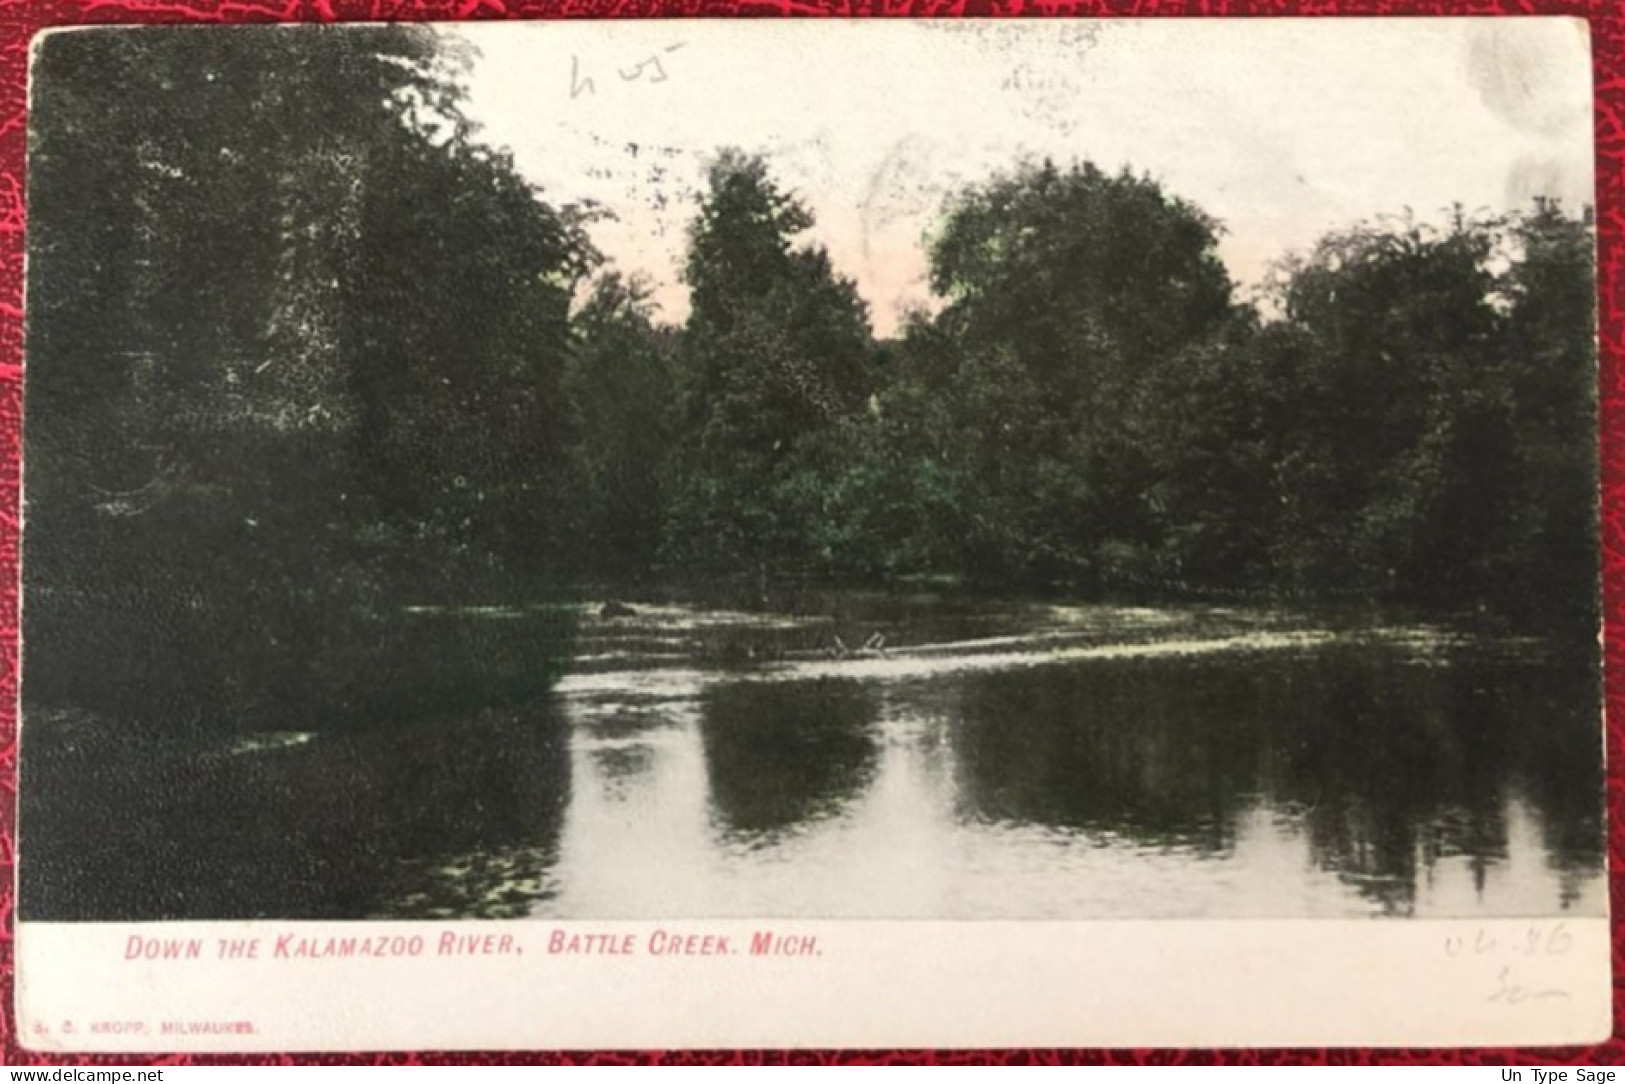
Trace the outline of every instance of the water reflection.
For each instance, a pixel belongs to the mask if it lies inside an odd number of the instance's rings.
[[[1305,820],[1314,859],[1390,912],[1411,913],[1442,866],[1467,873],[1477,897],[1485,898],[1493,872],[1498,909],[1535,913],[1575,901],[1571,872],[1601,867],[1603,841],[1598,693],[1584,675],[1515,660],[1465,658],[1445,668],[1383,666],[1381,660],[1348,653],[1321,659],[1303,684],[1306,690],[1285,782],[1287,794],[1309,807]],[[1535,898],[1526,889],[1547,880],[1526,859],[1544,854],[1544,865],[1569,883],[1556,902]]]
[[[657,673],[591,672],[565,689],[574,729],[576,783],[554,896],[534,909],[547,916],[1053,917],[1076,918],[1547,914],[1565,908],[1600,913],[1603,838],[1597,692],[1586,667],[1556,666],[1515,644],[1485,645],[1406,629],[1335,631],[1261,626],[1229,612],[1139,621],[1147,639],[1121,652],[1097,649],[1110,616],[1065,614],[1065,624],[1034,629],[1029,614],[1002,612],[961,645],[906,647],[887,657],[832,661],[819,652],[758,667],[675,665]]]
[[[586,620],[575,669],[544,704],[456,721],[356,734],[260,734],[228,748],[154,748],[104,728],[92,742],[70,724],[39,728],[24,759],[25,915],[65,919],[456,917],[1196,918],[1600,914],[1604,908],[1602,766],[1594,660],[1549,660],[1523,643],[1440,636],[1428,629],[1327,626],[1272,613],[957,604],[940,615],[916,598],[891,611],[867,596],[822,617],[647,608],[634,620]],[[832,636],[861,644],[866,629],[885,630],[890,650],[855,657],[828,650]]]
[[[1120,834],[1152,846],[1188,846],[1199,852],[1223,852],[1234,840],[1236,819],[1258,774],[1260,745],[1247,717],[1247,684],[1238,667],[1189,666],[1175,662],[1136,660],[1115,664],[1041,668],[976,676],[967,680],[958,730],[960,801],[966,816],[991,822],[1008,821]]]
[[[606,800],[628,801],[639,776],[646,774],[653,766],[655,752],[645,745],[631,744],[622,746],[602,745],[592,750],[594,773],[602,783]]]
[[[763,836],[833,815],[865,788],[873,778],[877,749],[874,696],[861,683],[851,680],[823,679],[800,683],[720,685],[708,691],[703,701],[701,725],[713,813],[724,832]]]
[[[1534,913],[1576,901],[1576,872],[1601,866],[1602,829],[1595,698],[1580,673],[1566,681],[1543,666],[1464,658],[1449,666],[1415,665],[1390,653],[1360,649],[1234,659],[1198,658],[981,675],[967,682],[960,718],[960,799],[968,817],[1108,835],[1153,848],[1184,847],[1200,858],[1223,858],[1266,810],[1274,830],[1305,839],[1309,859],[1385,913],[1414,913],[1418,896],[1442,865],[1466,869],[1477,897],[1485,895],[1491,868],[1505,868],[1512,853],[1511,810],[1538,826],[1541,840],[1523,840],[1519,853],[1543,852],[1564,885],[1557,900],[1527,899]],[[1516,886],[1497,884],[1497,910],[1517,907]]]
[[[172,920],[268,917],[328,918],[472,916],[513,917],[534,906],[556,857],[570,786],[567,746],[554,704],[485,713],[472,720],[349,734],[289,735],[205,750],[85,739],[47,729],[29,745],[25,786],[30,854],[24,888],[26,913],[58,919]]]

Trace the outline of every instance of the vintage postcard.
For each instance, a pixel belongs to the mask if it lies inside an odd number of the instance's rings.
[[[1600,652],[1591,55],[1585,22],[1567,19],[662,22],[59,30],[36,40],[31,63],[18,993],[23,1040],[41,1050],[1537,1044],[1601,1040],[1610,1024]]]

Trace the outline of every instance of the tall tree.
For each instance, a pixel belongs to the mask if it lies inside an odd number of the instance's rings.
[[[596,574],[620,581],[647,573],[658,556],[664,523],[669,455],[677,435],[679,418],[675,402],[676,329],[656,327],[646,284],[611,272],[600,277],[574,319],[577,344],[566,383],[573,409],[582,516],[583,565]]]
[[[1497,315],[1489,260],[1496,247],[1495,224],[1457,216],[1447,229],[1437,230],[1407,221],[1351,229],[1328,236],[1286,279],[1280,299],[1286,320],[1302,337],[1302,366],[1288,375],[1294,416],[1280,462],[1283,515],[1277,553],[1286,575],[1308,588],[1398,592],[1421,599],[1459,596],[1467,582],[1482,582],[1481,557],[1499,551],[1507,504],[1493,490],[1510,469],[1509,399],[1496,354]]]
[[[724,150],[708,170],[707,190],[691,230],[686,276],[693,298],[683,346],[687,437],[682,457],[684,484],[675,496],[672,550],[709,563],[732,567],[815,563],[826,556],[818,548],[824,489],[820,468],[805,455],[811,442],[859,417],[874,386],[874,351],[865,308],[852,283],[836,274],[826,252],[817,246],[796,247],[795,240],[814,220],[803,204],[774,184],[763,160]]]
[[[1553,201],[1540,201],[1529,211],[1513,217],[1509,230],[1514,259],[1501,278],[1503,299],[1510,305],[1505,336],[1506,363],[1511,369],[1512,422],[1518,457],[1513,563],[1498,579],[1493,597],[1513,612],[1569,624],[1588,637],[1599,621],[1599,567],[1597,405],[1598,388],[1594,217],[1590,207],[1571,215]]]
[[[502,577],[553,578],[567,569],[581,528],[568,472],[569,414],[563,383],[572,347],[570,311],[574,291],[596,262],[579,213],[549,206],[515,168],[509,155],[479,143],[453,103],[438,105],[430,119],[414,118],[421,138],[386,142],[363,159],[357,228],[335,299],[344,314],[349,388],[358,405],[355,448],[381,503],[384,524],[409,552],[421,556],[414,573],[457,592],[456,572],[488,569]]]
[[[1400,218],[1329,234],[1310,254],[1282,265],[1269,322],[1175,368],[1159,390],[1165,440],[1153,490],[1164,513],[1163,551],[1169,563],[1207,584],[1280,588],[1302,594],[1390,598],[1450,609],[1486,608],[1524,619],[1584,624],[1595,605],[1595,349],[1592,328],[1590,223],[1543,204],[1531,211],[1487,219],[1455,213],[1441,229]]]
[[[1063,169],[1049,162],[1028,165],[957,195],[931,249],[932,286],[945,302],[928,333],[912,335],[910,382],[941,389],[951,402],[938,440],[941,456],[961,475],[967,521],[965,562],[973,571],[1069,578],[1094,578],[1146,543],[1152,513],[1143,494],[1144,442],[1137,433],[1147,380],[1188,348],[1222,331],[1233,317],[1230,281],[1217,255],[1218,224],[1150,178],[1106,173],[1087,163]]]
[[[35,690],[174,725],[262,725],[271,708],[321,720],[364,712],[368,695],[389,698],[381,672],[395,665],[372,614],[398,589],[446,591],[458,571],[526,557],[552,518],[545,490],[563,472],[557,442],[570,284],[591,255],[568,216],[541,203],[503,156],[482,147],[458,109],[464,55],[429,28],[397,27],[73,32],[47,38],[37,60],[29,349],[30,636],[38,648]]]

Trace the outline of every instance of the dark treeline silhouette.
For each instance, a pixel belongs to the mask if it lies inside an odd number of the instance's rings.
[[[1531,627],[1594,633],[1597,589],[1592,223],[1548,202],[1498,217],[1454,213],[1443,229],[1402,219],[1350,227],[1282,265],[1257,305],[1242,304],[1216,252],[1219,224],[1145,176],[1033,163],[958,195],[934,231],[929,260],[939,310],[914,315],[897,341],[872,341],[863,304],[819,248],[794,243],[812,217],[755,159],[728,152],[715,161],[690,238],[691,317],[680,331],[643,325],[644,393],[616,399],[630,429],[670,434],[663,458],[639,447],[629,461],[666,480],[656,563],[670,572],[798,573],[839,579],[936,576],[995,586],[1065,587],[1092,595],[1385,600],[1442,612],[1490,612]],[[602,570],[615,578],[644,572],[624,564]],[[614,561],[630,551],[607,544],[595,551]],[[677,406],[658,410],[673,385]]]
[[[563,396],[573,290],[594,257],[578,218],[541,202],[505,156],[481,146],[460,110],[462,58],[425,28],[377,27],[342,30],[72,32],[47,38],[36,55],[31,166],[26,629],[30,708],[69,705],[176,732],[234,729],[313,729],[529,700],[548,689],[562,665],[562,618],[476,623],[402,618],[402,603],[479,600],[499,581],[513,594],[548,579],[569,539],[569,415]]]
[[[1400,221],[1350,227],[1283,267],[1259,305],[1244,305],[1217,254],[1218,223],[1147,176],[1031,163],[958,194],[930,233],[931,281],[941,303],[877,342],[863,301],[821,248],[800,242],[813,217],[758,158],[727,150],[713,160],[689,235],[690,316],[681,328],[658,324],[644,283],[605,270],[589,239],[590,216],[535,190],[462,113],[467,55],[424,27],[323,30],[76,32],[49,37],[37,52],[32,152],[25,602],[30,708],[76,707],[177,732],[319,728],[529,701],[555,680],[570,631],[561,611],[524,607],[508,622],[409,615],[412,604],[524,603],[707,577],[734,578],[759,598],[776,578],[883,581],[914,577],[1104,597],[1372,598],[1448,611],[1490,611],[1530,625],[1591,630],[1596,610],[1592,223],[1548,203],[1497,217],[1456,215],[1441,229]]]

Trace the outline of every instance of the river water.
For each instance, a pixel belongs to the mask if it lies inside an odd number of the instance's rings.
[[[206,747],[147,739],[67,713],[25,732],[22,907],[26,919],[689,917],[1039,918],[1503,916],[1604,913],[1600,697],[1592,651],[1390,620],[1206,607],[1132,608],[842,592],[790,599],[775,613],[634,600],[630,617],[577,606],[568,672],[549,697],[524,707],[471,705],[465,716],[347,732],[319,725],[216,738]],[[400,621],[533,623],[559,629],[556,607],[407,609]]]
[[[644,604],[618,619],[585,612],[557,706],[567,730],[567,796],[530,849],[521,891],[512,878],[467,882],[477,851],[424,867],[425,881],[393,905],[410,913],[606,917],[1119,918],[1603,913],[1600,716],[1595,674],[1535,641],[1469,636],[1434,627],[1213,608],[1134,608],[845,595],[822,598],[781,615]]]

